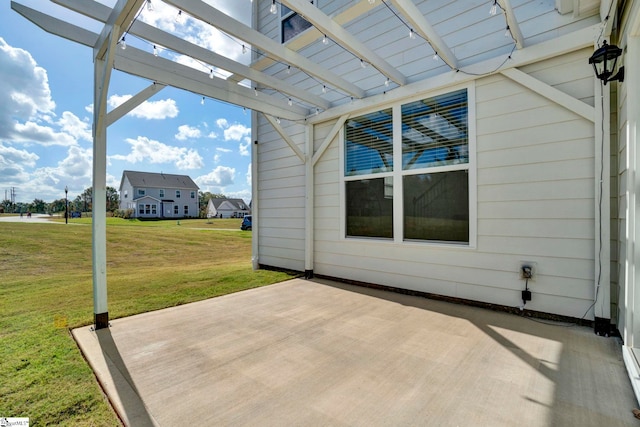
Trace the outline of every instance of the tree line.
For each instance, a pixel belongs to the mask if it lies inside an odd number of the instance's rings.
[[[20,202],[14,203],[7,199],[3,200],[0,204],[0,212],[9,213],[25,213],[29,212],[33,213],[52,214],[65,213],[65,198],[61,198],[48,203],[36,197],[31,203]],[[89,187],[72,199],[68,199],[68,206],[69,212],[91,212],[93,204],[92,187]],[[119,209],[120,199],[118,191],[113,187],[106,187],[106,211],[112,213]],[[199,191],[200,217],[205,218],[208,201],[213,198],[227,198],[224,194]]]

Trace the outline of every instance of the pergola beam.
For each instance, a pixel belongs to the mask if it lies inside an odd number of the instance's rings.
[[[166,0],[164,1],[224,32],[246,42],[251,45],[286,63],[296,67],[322,81],[329,83],[334,87],[356,98],[364,98],[365,91],[336,74],[277,42],[257,31],[232,18],[200,0]]]
[[[149,86],[120,105],[107,114],[106,119],[106,126],[109,126],[131,111],[167,86],[165,84],[154,83]]]
[[[524,38],[519,24],[515,15],[511,4],[511,0],[498,0],[502,5],[505,12],[507,24],[512,35],[515,41],[517,49],[521,49],[524,48]]]
[[[192,68],[129,46],[126,50],[119,50],[114,68],[124,72],[152,80],[178,88],[215,99],[290,120],[303,120],[309,113],[308,109],[296,105],[288,106],[286,100],[262,93],[255,95],[254,90],[216,77],[210,79],[207,74]]]
[[[94,46],[98,37],[97,34],[80,27],[68,23],[23,5],[11,0],[11,8],[25,18],[46,32],[56,35],[68,40],[90,47]]]
[[[249,79],[255,84],[266,86],[322,109],[327,109],[331,106],[328,101],[307,91],[298,88],[281,80],[223,56],[140,21],[134,21],[128,32],[150,42],[187,56],[195,58],[214,67],[219,68],[239,76],[243,79]],[[85,16],[103,22],[109,17],[109,8],[94,1],[88,0],[52,0],[55,2]]]
[[[138,12],[146,0],[120,0],[113,8],[110,15],[101,32],[94,46],[94,58],[99,60],[104,59],[108,46],[108,40],[113,37],[118,40],[136,18]]]
[[[129,46],[126,50],[114,49],[115,61],[114,67],[120,71],[165,84],[223,101],[290,120],[303,120],[309,113],[308,109],[295,105],[289,106],[284,99],[261,93],[256,97],[253,90],[216,77],[211,79],[204,73],[189,67]],[[39,27],[50,33],[87,46],[93,46],[93,41],[97,40],[98,35],[86,30],[16,3],[12,3],[12,8]]]
[[[357,57],[369,63],[385,76],[391,80],[402,86],[406,84],[406,77],[371,49],[357,39],[307,0],[281,0],[282,3],[303,17],[321,32],[329,37],[337,43]]]
[[[356,2],[350,6],[331,18],[339,25],[344,25],[360,16],[370,10],[373,7],[367,2]],[[318,39],[323,34],[314,27],[311,27],[306,30],[292,39],[288,40],[284,45],[293,50],[298,51],[309,45]],[[251,64],[251,68],[258,70],[263,70],[274,64],[274,60],[268,57],[263,57],[255,61]],[[229,78],[237,81],[241,80],[241,76],[232,75]]]
[[[458,69],[458,63],[457,59],[453,53],[428,21],[414,4],[411,0],[392,0],[395,7],[412,26],[414,30],[427,40],[436,53],[451,69]]]

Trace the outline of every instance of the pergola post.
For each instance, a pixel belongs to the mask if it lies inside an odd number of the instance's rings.
[[[100,100],[102,91],[106,91],[108,87],[108,79],[103,78],[108,73],[105,60],[96,59],[94,65],[95,93],[94,102],[93,181],[92,234],[93,280],[94,318],[96,330],[108,327],[109,320],[107,302],[106,257],[106,119],[104,121],[106,102],[104,108]]]

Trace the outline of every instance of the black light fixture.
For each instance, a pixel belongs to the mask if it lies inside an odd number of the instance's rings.
[[[596,76],[606,84],[611,81],[617,81],[622,82],[624,79],[624,66],[620,67],[617,73],[613,75],[618,59],[622,54],[622,49],[621,49],[615,45],[610,45],[604,40],[602,47],[598,48],[589,59],[589,63],[593,65]]]

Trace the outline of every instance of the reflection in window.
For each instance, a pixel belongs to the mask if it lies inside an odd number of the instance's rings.
[[[393,238],[393,177],[379,178],[346,182],[346,198],[347,202],[346,215],[346,236],[378,237]]]
[[[458,242],[468,242],[469,228],[469,201],[468,174],[466,170],[445,172],[431,174],[420,174],[403,176],[404,222],[404,239],[412,239]]]
[[[393,171],[393,144],[392,109],[387,109],[347,120],[345,127],[346,150],[345,163],[345,175],[350,176]]]
[[[466,90],[462,90],[402,105],[402,134],[403,170],[468,163],[468,141],[467,94]]]
[[[283,5],[281,5],[281,42],[285,43],[312,26],[313,25],[295,12]],[[312,5],[315,1],[311,1]]]

